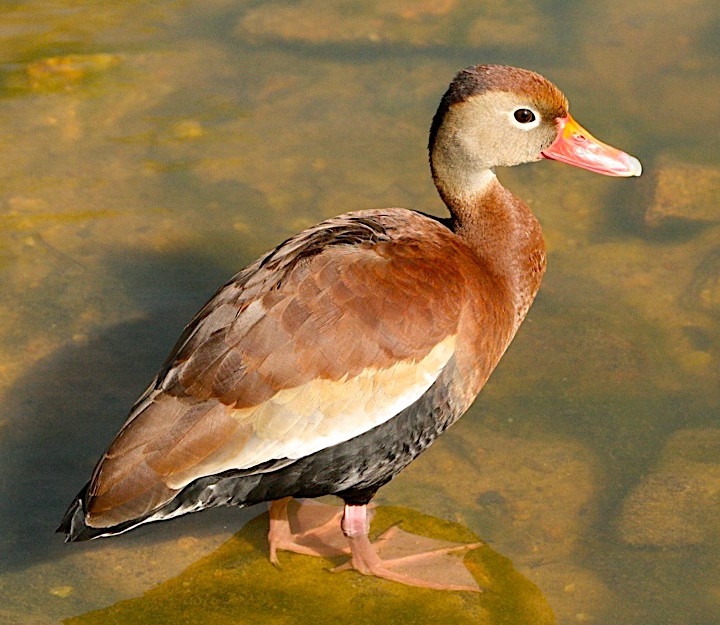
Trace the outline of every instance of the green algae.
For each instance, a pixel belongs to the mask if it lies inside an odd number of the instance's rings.
[[[469,552],[464,562],[485,592],[479,593],[438,591],[411,587],[350,572],[331,574],[329,560],[285,553],[281,554],[282,569],[272,566],[267,559],[267,514],[254,520],[212,554],[192,565],[180,575],[149,591],[139,598],[120,602],[110,607],[65,620],[65,625],[122,625],[132,623],[174,624],[199,623],[210,625],[257,623],[277,625],[302,621],[319,625],[344,621],[360,625],[380,623],[438,625],[472,623],[478,625],[550,625],[556,622],[548,603],[536,587],[513,568],[511,562],[486,546]],[[380,507],[376,511],[372,527],[374,534],[399,522],[404,530],[441,539],[462,542],[478,541],[478,537],[462,526],[399,507]]]

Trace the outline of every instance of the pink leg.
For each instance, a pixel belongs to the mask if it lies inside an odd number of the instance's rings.
[[[445,590],[482,591],[458,554],[479,547],[481,543],[466,544],[437,540],[409,533],[393,526],[371,543],[369,539],[370,519],[367,506],[345,506],[341,522],[339,508],[306,500],[298,506],[291,498],[271,502],[269,534],[270,559],[273,564],[278,564],[277,550],[285,550],[307,555],[329,558],[350,553],[352,559],[332,571],[354,569],[363,574],[387,579],[408,585]]]
[[[409,585],[445,590],[481,591],[474,578],[464,565],[462,559],[448,555],[454,552],[461,552],[478,548],[482,543],[461,544],[429,539],[404,532],[396,527],[391,528],[380,537],[376,543],[378,550],[400,550],[404,555],[383,559],[368,538],[369,524],[366,506],[346,505],[342,522],[342,528],[350,546],[351,561],[335,569],[337,571],[352,568],[363,574],[376,576]],[[416,547],[426,548],[424,551],[406,553]]]
[[[269,509],[270,523],[268,536],[269,544],[269,559],[274,565],[279,565],[277,550],[285,550],[307,555],[319,556],[328,558],[349,553],[341,534],[338,530],[339,509],[322,504],[305,502],[297,512],[297,523],[299,527],[297,532],[292,532],[288,509],[291,499],[290,497],[271,502]]]

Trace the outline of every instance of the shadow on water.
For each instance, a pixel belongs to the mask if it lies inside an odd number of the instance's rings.
[[[110,255],[108,264],[119,274],[114,279],[132,294],[143,318],[109,327],[83,341],[72,342],[36,365],[11,388],[4,399],[3,411],[12,417],[13,427],[6,430],[0,444],[4,478],[0,483],[0,524],[1,528],[0,566],[10,570],[67,554],[68,550],[88,548],[81,545],[64,545],[60,536],[53,534],[69,502],[89,477],[95,463],[123,422],[130,407],[152,378],[169,352],[185,324],[229,276],[217,263],[197,258],[197,254],[179,253],[134,258],[128,266],[128,259]],[[203,527],[213,524],[212,512],[203,516]],[[148,530],[143,528],[132,534],[142,534]]]

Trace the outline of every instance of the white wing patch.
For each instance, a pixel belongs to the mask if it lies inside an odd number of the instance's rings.
[[[233,469],[246,469],[276,459],[286,458],[297,459],[351,439],[387,421],[420,398],[436,380],[455,351],[456,336],[452,335],[440,342],[421,361],[405,360],[385,369],[367,368],[358,376],[335,381],[319,379],[294,388],[282,390],[260,406],[230,411],[231,416],[252,429],[248,442],[230,456],[230,449],[172,477],[166,484],[173,489],[180,489],[197,478]]]

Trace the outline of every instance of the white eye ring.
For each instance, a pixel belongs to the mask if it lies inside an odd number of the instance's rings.
[[[538,112],[533,108],[529,106],[521,106],[510,112],[509,117],[512,124],[516,127],[526,131],[536,128],[541,123],[541,118]],[[519,120],[518,117],[521,112],[528,112],[532,115],[529,120],[524,122]]]

